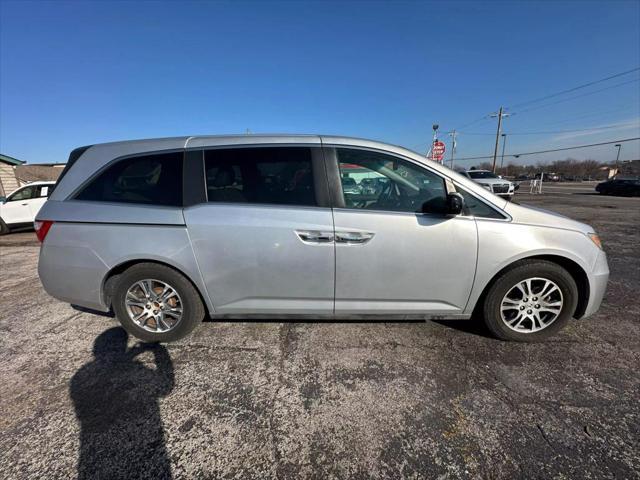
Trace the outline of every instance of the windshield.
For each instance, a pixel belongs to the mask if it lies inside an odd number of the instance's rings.
[[[499,178],[498,177],[498,176],[491,172],[485,171],[469,171],[471,172],[467,172],[470,177],[474,179]]]

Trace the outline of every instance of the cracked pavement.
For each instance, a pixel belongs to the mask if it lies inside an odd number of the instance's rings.
[[[39,247],[32,231],[0,237],[0,478],[296,478],[637,478],[640,471],[640,302],[640,199],[570,194],[555,186],[553,193],[540,196],[518,195],[518,201],[551,209],[593,225],[601,235],[610,261],[611,279],[601,311],[589,319],[571,322],[559,335],[543,344],[506,343],[490,338],[479,322],[347,322],[207,321],[184,341],[150,348],[126,337],[113,318],[78,311],[50,297],[41,289],[36,270]]]

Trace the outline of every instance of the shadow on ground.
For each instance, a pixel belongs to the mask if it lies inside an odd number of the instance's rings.
[[[96,338],[93,349],[94,359],[80,368],[70,382],[70,393],[81,429],[78,468],[78,479],[152,478],[161,479],[171,478],[171,468],[165,445],[163,426],[158,403],[159,398],[169,394],[174,387],[174,373],[171,359],[165,347],[161,345],[143,344],[127,349],[127,334],[124,329],[117,327],[106,330]],[[152,352],[155,362],[155,368],[149,368],[136,357],[146,352]]]

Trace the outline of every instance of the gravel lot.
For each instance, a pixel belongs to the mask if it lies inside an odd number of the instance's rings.
[[[595,226],[603,239],[613,273],[601,312],[584,321],[573,321],[561,334],[544,344],[523,345],[490,339],[478,322],[338,323],[206,322],[183,342],[149,349],[126,337],[113,318],[78,311],[49,297],[42,289],[35,270],[39,248],[33,232],[13,234],[0,238],[0,280],[0,478],[224,478],[612,478],[638,478],[640,470],[640,221],[640,198],[601,197],[557,185],[543,196],[518,195],[518,201],[552,209]]]

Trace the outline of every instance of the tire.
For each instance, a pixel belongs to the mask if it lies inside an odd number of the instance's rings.
[[[484,300],[483,311],[484,322],[493,335],[502,340],[525,342],[533,342],[545,340],[560,331],[568,322],[576,310],[578,298],[578,289],[573,277],[562,267],[553,262],[541,260],[522,260],[500,275],[490,288]],[[528,288],[520,283],[528,279],[533,279],[530,286],[535,295],[541,293],[543,289],[551,288],[552,293],[544,296],[544,301],[535,296],[513,300],[514,294],[524,293]],[[503,300],[507,302],[505,307],[504,318],[501,310]],[[510,321],[514,327],[519,322],[518,331],[508,326]],[[530,312],[534,316],[518,321]],[[543,317],[548,323],[544,327],[542,321]],[[562,306],[551,306],[558,303],[559,298]]]
[[[155,343],[160,342],[170,342],[186,337],[203,320],[205,313],[205,308],[198,292],[187,278],[173,269],[163,265],[151,263],[140,263],[129,268],[119,276],[113,298],[113,309],[122,326],[132,335],[145,342]],[[159,321],[151,317],[141,319],[143,326],[135,322],[131,316],[143,311],[143,306],[127,306],[126,298],[133,299],[131,295],[126,297],[131,288],[136,301],[147,302],[145,306],[159,305],[157,310],[148,310],[149,313],[154,312],[164,313],[166,306],[167,314],[161,316],[165,320]],[[174,295],[165,302],[160,302],[158,296],[163,284],[169,286],[178,295]],[[145,297],[143,288],[135,285],[144,280],[151,280],[152,292],[150,297]],[[170,315],[169,310],[176,310],[181,306],[181,315],[177,321]],[[172,327],[163,331],[157,331],[159,324]],[[159,302],[154,304],[155,299]]]
[[[9,233],[10,231],[9,227],[8,227],[4,221],[0,218],[0,235],[4,235]]]

